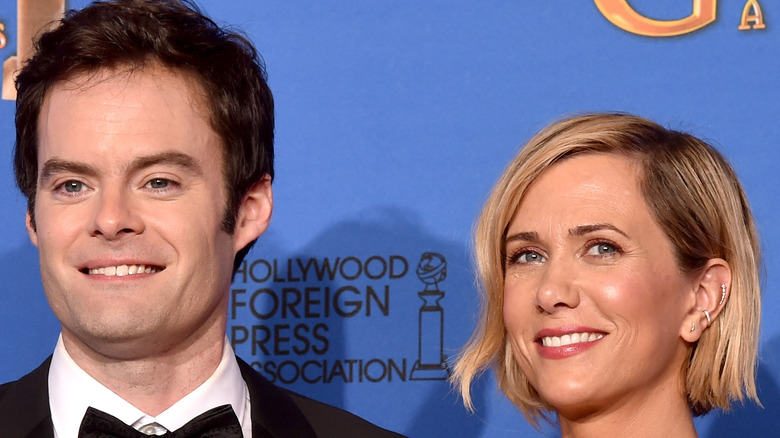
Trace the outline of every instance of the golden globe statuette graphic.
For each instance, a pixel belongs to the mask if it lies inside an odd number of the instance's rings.
[[[425,284],[425,289],[417,294],[424,301],[419,311],[418,358],[413,367],[410,380],[443,380],[448,378],[450,374],[450,369],[443,351],[443,309],[438,302],[444,297],[445,293],[439,289],[439,285],[446,277],[446,259],[440,254],[432,252],[422,253],[421,259],[416,270],[417,277]]]
[[[15,100],[16,92],[14,81],[16,73],[25,60],[33,54],[33,40],[46,26],[51,25],[63,16],[65,8],[65,0],[17,0],[17,48],[16,55],[8,58],[3,63],[2,100]]]

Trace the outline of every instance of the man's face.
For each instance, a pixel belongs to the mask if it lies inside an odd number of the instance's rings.
[[[266,178],[259,186],[265,199],[246,200],[240,207],[236,232],[230,236],[220,228],[226,201],[220,140],[207,121],[201,93],[192,93],[193,79],[154,66],[133,72],[104,72],[59,83],[51,89],[41,111],[39,122],[38,185],[35,206],[35,230],[27,220],[31,240],[39,249],[43,288],[55,314],[62,324],[64,338],[107,356],[126,359],[167,351],[209,331],[223,333],[234,253],[262,233],[270,215],[270,181]],[[246,227],[246,212],[264,214],[262,227]]]

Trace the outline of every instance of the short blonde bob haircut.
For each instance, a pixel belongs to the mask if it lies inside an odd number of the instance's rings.
[[[508,226],[530,185],[547,169],[564,159],[586,153],[613,154],[635,160],[642,172],[639,183],[641,192],[654,217],[674,247],[677,264],[683,272],[694,273],[702,269],[709,259],[720,258],[728,261],[732,274],[728,300],[722,312],[696,343],[690,345],[688,364],[681,364],[685,389],[690,408],[695,415],[705,414],[714,408],[729,409],[732,400],[757,399],[755,381],[760,317],[759,240],[746,197],[734,171],[721,154],[708,144],[690,135],[666,129],[647,119],[625,114],[586,114],[555,122],[531,138],[505,170],[485,203],[474,232],[474,244],[481,298],[480,320],[474,333],[458,359],[452,380],[460,392],[467,407],[473,410],[470,389],[472,380],[492,365],[501,390],[534,426],[553,411],[523,374],[515,361],[503,319],[503,305],[505,253],[503,245]]]

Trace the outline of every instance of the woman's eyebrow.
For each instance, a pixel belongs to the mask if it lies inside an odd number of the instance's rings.
[[[509,242],[514,241],[521,241],[538,242],[539,238],[538,233],[534,232],[526,231],[522,231],[524,232],[519,232],[511,235],[504,238],[503,244],[505,245]]]
[[[569,235],[572,237],[580,237],[587,234],[598,231],[607,230],[613,231],[618,233],[628,238],[628,235],[624,232],[615,226],[611,224],[607,223],[598,223],[596,224],[590,224],[578,226],[573,228],[569,230]]]
[[[571,237],[580,237],[593,232],[605,230],[608,230],[616,232],[628,238],[628,235],[617,227],[608,223],[598,223],[596,224],[591,224],[581,225],[570,229],[568,233]],[[538,233],[529,231],[521,231],[508,236],[504,238],[503,243],[505,245],[510,242],[515,241],[539,242],[539,237]]]

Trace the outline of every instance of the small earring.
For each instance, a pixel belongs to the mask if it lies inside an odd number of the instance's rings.
[[[726,296],[726,285],[724,284],[721,285],[722,294],[721,299],[719,303],[719,306],[723,304],[725,300]]]
[[[692,322],[692,325],[690,331],[693,332],[695,331],[695,322]]]
[[[706,310],[703,311],[703,312],[705,315],[708,322],[708,325],[711,325],[711,318],[709,312]]]

